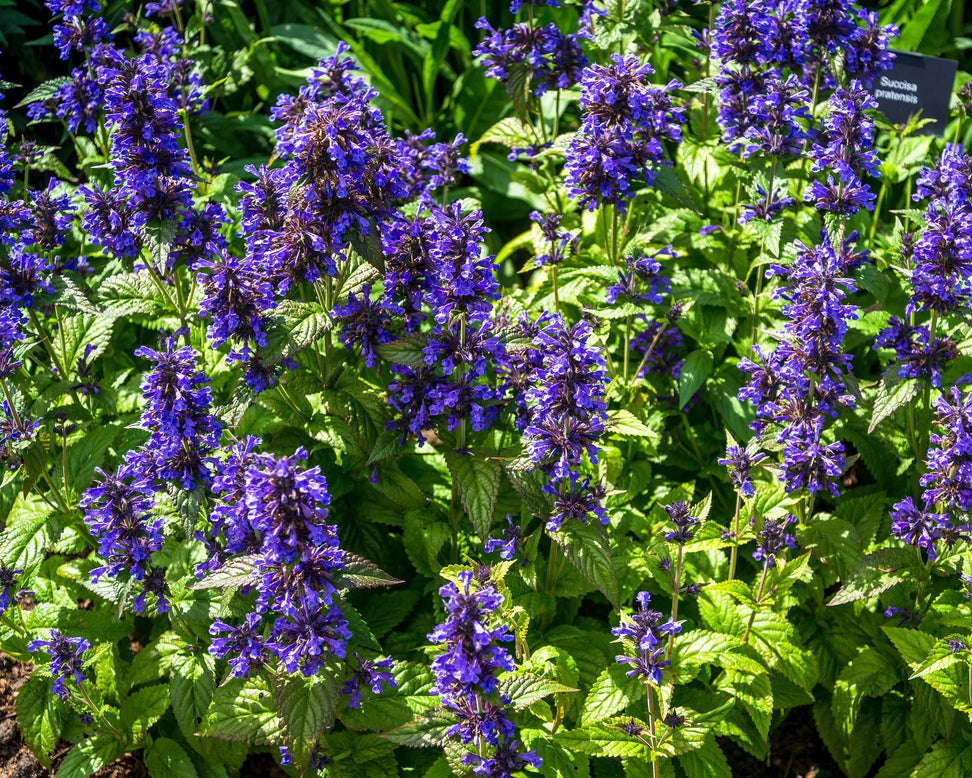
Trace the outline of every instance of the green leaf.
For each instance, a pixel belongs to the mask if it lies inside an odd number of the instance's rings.
[[[766,672],[766,665],[754,648],[746,643],[739,636],[700,629],[696,629],[681,636],[674,642],[673,665],[678,671],[692,669],[711,664],[727,669],[753,673]]]
[[[972,745],[960,743],[949,743],[945,741],[938,741],[933,745],[931,750],[924,756],[911,774],[911,778],[966,778],[972,774]]]
[[[521,671],[504,675],[499,681],[498,687],[504,700],[509,700],[509,704],[516,710],[521,710],[552,694],[577,692],[577,689],[560,683],[557,681]]]
[[[254,676],[247,679],[233,678],[217,689],[212,702],[200,728],[201,734],[232,741],[240,741],[258,745],[268,745],[279,740],[279,722],[273,706],[273,696],[267,681],[261,676]]]
[[[57,778],[87,778],[125,753],[125,747],[115,739],[103,736],[96,736],[84,740],[69,751],[57,772]]]
[[[108,424],[86,429],[83,435],[75,439],[67,449],[66,456],[68,481],[72,488],[80,491],[86,488],[90,483],[94,475],[95,469],[101,465],[111,445],[118,433],[118,428]]]
[[[375,588],[403,583],[403,581],[393,577],[368,560],[348,552],[344,552],[342,556],[343,567],[335,574],[335,587],[356,589],[363,588]]]
[[[170,688],[173,711],[178,725],[184,736],[191,740],[198,733],[200,724],[208,709],[216,690],[215,659],[211,654],[201,648],[185,645],[179,650],[168,655],[167,660],[170,673]]]
[[[151,726],[161,718],[170,706],[170,692],[167,684],[157,684],[139,689],[127,697],[121,706],[121,724],[133,744],[141,743]]]
[[[457,488],[462,505],[470,519],[479,537],[484,541],[488,538],[493,519],[501,478],[501,467],[496,461],[478,458],[474,455],[451,451],[445,453],[445,458]]]
[[[341,722],[349,729],[359,730],[370,729],[386,731],[406,724],[420,713],[438,705],[438,698],[429,694],[433,684],[432,672],[429,668],[414,662],[395,662],[392,672],[395,678],[395,688],[379,696],[372,696],[366,692],[359,708],[345,708],[341,713]]]
[[[366,692],[359,709],[345,708],[340,714],[342,723],[350,729],[387,731],[406,724],[422,712],[437,705],[438,699],[429,693],[433,685],[433,675],[428,667],[411,662],[395,661],[393,671],[396,684],[394,689],[379,696],[372,696]]]
[[[917,394],[920,385],[918,380],[913,378],[901,379],[892,371],[888,370],[885,374],[883,379],[879,386],[872,413],[868,433],[872,433],[881,422],[890,416],[898,409],[905,406],[913,400]]]
[[[717,678],[716,687],[734,696],[737,703],[747,710],[761,736],[767,739],[773,710],[773,698],[771,685],[768,676],[764,674],[753,675],[732,670],[728,670]]]
[[[36,103],[48,100],[64,85],[74,83],[70,77],[62,76],[45,81],[35,88],[13,108],[19,108]]]
[[[692,193],[682,180],[674,167],[663,165],[651,165],[650,168],[654,175],[651,186],[668,195],[685,207],[697,213],[702,213]]]
[[[73,372],[88,346],[94,349],[86,356],[89,364],[99,357],[106,349],[110,341],[114,319],[106,314],[94,315],[83,313],[78,313],[62,317],[57,337],[52,338],[52,349],[60,364],[69,372]]]
[[[553,539],[558,543],[565,555],[584,578],[601,592],[615,608],[620,608],[620,590],[618,577],[613,562],[606,532],[603,526],[590,523],[565,525],[559,532],[552,533]]]
[[[605,720],[624,710],[628,706],[640,700],[645,694],[647,688],[642,676],[627,677],[623,666],[611,662],[602,672],[593,685],[585,700],[582,715],[582,723],[586,725]]]
[[[34,567],[40,563],[52,541],[54,529],[48,518],[51,512],[49,508],[38,500],[29,500],[20,497],[7,518],[6,527],[0,535],[0,560],[7,566],[14,569],[24,569],[27,575],[31,574]]]
[[[683,364],[679,378],[679,408],[683,408],[702,385],[712,372],[714,361],[713,353],[707,351],[697,350],[690,353]]]
[[[863,558],[854,569],[842,587],[827,605],[836,606],[878,595],[900,582],[915,580],[916,566],[914,550],[910,548],[891,547],[879,549]]]
[[[609,415],[607,426],[610,434],[625,437],[645,437],[655,439],[660,438],[659,433],[647,426],[630,412],[622,409],[614,411]]]
[[[866,647],[843,669],[837,679],[832,700],[832,708],[835,721],[847,738],[852,734],[863,697],[881,697],[898,682],[900,676],[884,654],[872,647]]]
[[[217,570],[197,582],[188,585],[189,590],[202,590],[214,588],[236,588],[255,584],[259,579],[254,556],[244,556],[232,559]]]
[[[274,686],[274,697],[278,713],[283,725],[282,730],[292,759],[298,770],[308,764],[314,748],[322,734],[332,725],[341,695],[341,682],[337,673],[338,667],[326,668],[325,674],[306,678],[301,675],[283,674],[278,676]]]
[[[103,315],[111,319],[135,316],[153,316],[162,308],[170,307],[169,303],[149,279],[148,275],[150,271],[146,270],[139,273],[122,273],[110,276],[99,285],[96,291],[96,302],[103,312]]]
[[[303,349],[319,340],[332,326],[328,316],[317,303],[308,303],[291,300],[283,300],[276,308],[267,331],[267,346],[260,348],[260,355],[268,364],[275,364],[285,358],[292,358]]]
[[[518,118],[525,123],[529,123],[529,102],[532,94],[531,85],[533,71],[532,67],[525,62],[517,62],[509,66],[507,73],[506,90]]]
[[[921,664],[910,677],[910,679],[919,678],[959,663],[970,664],[970,656],[968,651],[953,652],[949,645],[952,641],[957,640],[967,645],[969,639],[960,635],[951,635],[937,641]]]
[[[163,737],[155,739],[144,751],[144,758],[145,764],[151,778],[198,778],[198,774],[190,757],[178,742],[170,738]]]
[[[66,720],[66,712],[63,705],[51,691],[52,679],[34,675],[17,691],[16,709],[17,721],[24,739],[40,763],[47,768],[51,768],[51,757]]]
[[[428,335],[421,333],[410,333],[387,343],[381,344],[375,349],[382,359],[395,365],[401,365],[416,370],[426,367],[424,349],[428,343]]]
[[[505,117],[491,127],[473,144],[473,148],[477,150],[479,145],[485,143],[497,143],[510,148],[525,148],[537,142],[538,138],[530,125],[515,117]]]
[[[543,761],[538,771],[546,778],[588,778],[590,771],[589,759],[585,754],[575,751],[569,751],[551,742],[546,731],[530,730],[523,729],[520,733],[527,748],[535,751]],[[535,736],[531,737],[528,733],[539,733]]]
[[[334,56],[337,50],[338,41],[325,33],[318,27],[304,24],[286,23],[272,26],[270,30],[271,40],[275,40],[292,48],[299,53],[316,60],[328,57]]]
[[[731,778],[732,772],[725,756],[712,734],[708,733],[702,746],[683,754],[678,757],[679,764],[689,778]]]
[[[894,47],[904,51],[918,51],[924,38],[932,27],[932,25],[939,10],[943,5],[944,0],[927,0],[927,2],[920,3],[913,6],[916,10],[914,14],[901,28],[899,35],[895,40]]]
[[[455,716],[439,708],[431,708],[410,721],[383,734],[383,737],[397,744],[413,748],[436,746],[442,748],[449,740],[447,732],[456,722]]]
[[[552,743],[590,756],[647,758],[648,748],[642,743],[624,734],[619,724],[601,722],[586,725],[572,730],[560,730],[553,735]]]

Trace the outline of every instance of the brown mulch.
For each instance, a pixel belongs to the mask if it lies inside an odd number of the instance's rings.
[[[16,721],[16,701],[17,691],[30,677],[31,665],[15,662],[5,655],[0,654],[0,778],[52,778],[70,747],[68,743],[61,741],[56,748],[51,771],[40,764],[23,739]],[[125,755],[96,773],[94,778],[149,778],[140,753]]]

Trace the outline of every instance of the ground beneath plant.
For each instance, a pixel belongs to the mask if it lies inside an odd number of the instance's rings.
[[[783,722],[770,735],[770,754],[767,761],[760,761],[742,749],[728,738],[719,738],[719,742],[728,760],[733,775],[742,778],[845,778],[845,774],[832,757],[816,731],[809,705],[792,709]]]

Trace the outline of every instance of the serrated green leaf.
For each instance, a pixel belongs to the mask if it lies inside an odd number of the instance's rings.
[[[628,678],[624,667],[613,662],[605,668],[594,683],[584,702],[582,714],[582,723],[586,725],[605,720],[621,712],[628,706],[638,701],[644,696],[647,688],[643,678],[638,675]]]
[[[342,588],[356,589],[361,588],[373,588],[393,585],[403,583],[403,581],[393,577],[368,560],[345,551],[342,556],[343,567],[335,574],[335,587]]]
[[[428,336],[423,333],[410,333],[387,343],[381,344],[376,348],[377,353],[383,360],[395,365],[401,365],[416,370],[426,367],[424,349],[428,343]]]
[[[833,716],[836,723],[841,729],[845,737],[849,738],[853,730],[862,701],[865,696],[874,697],[881,697],[899,681],[899,675],[886,656],[873,647],[866,647],[842,670],[836,681],[832,701]]]
[[[516,710],[526,709],[536,702],[552,694],[577,692],[577,689],[560,683],[557,681],[521,671],[502,676],[499,680],[498,687],[504,700],[509,700],[508,704]]]
[[[603,526],[590,523],[569,524],[551,535],[566,556],[585,580],[597,588],[615,608],[620,608],[620,585],[613,561],[606,533]]]
[[[151,778],[198,778],[198,773],[191,758],[178,742],[170,738],[163,737],[155,739],[144,751],[144,758],[145,764]]]
[[[868,433],[872,433],[882,421],[892,415],[895,411],[911,402],[918,393],[919,381],[913,378],[899,379],[890,369],[885,375],[879,386],[871,417]]]
[[[931,649],[928,655],[910,677],[910,679],[920,678],[934,672],[945,669],[955,664],[961,663],[970,664],[970,656],[968,650],[953,651],[949,644],[956,640],[963,645],[968,645],[968,638],[960,635],[951,635],[945,638],[939,639]]]
[[[911,778],[966,778],[972,774],[972,745],[939,741],[933,745],[931,749],[921,760],[911,773]]]
[[[551,740],[552,744],[562,746],[570,750],[586,754],[590,756],[644,758],[648,757],[648,748],[639,741],[627,736],[621,729],[620,725],[612,722],[600,722],[582,726],[572,730],[560,730],[554,734]]]
[[[769,728],[772,716],[773,704],[772,688],[768,676],[764,674],[750,674],[732,670],[728,670],[717,678],[716,687],[727,692],[735,698],[737,705],[741,705],[748,712],[760,734],[764,739],[768,738]]]
[[[19,108],[35,103],[42,102],[51,99],[58,90],[63,86],[73,83],[72,77],[63,76],[47,80],[36,87],[14,107]]]
[[[279,742],[279,722],[274,709],[272,692],[266,680],[261,676],[254,676],[247,679],[233,678],[217,689],[200,729],[201,734],[227,740],[262,745]]]
[[[214,588],[236,588],[255,584],[259,579],[254,556],[244,556],[232,559],[214,572],[208,575],[201,580],[188,585],[189,590],[202,590]]]
[[[450,740],[447,734],[448,729],[456,723],[456,717],[441,709],[432,708],[408,722],[385,733],[381,736],[394,743],[412,748],[436,746],[440,747],[445,745]]]
[[[832,606],[845,604],[875,596],[885,591],[900,582],[915,580],[917,568],[913,549],[892,547],[879,549],[863,558],[854,569],[841,588],[828,604]]]
[[[731,778],[732,774],[729,764],[722,750],[710,732],[701,747],[687,752],[678,757],[678,763],[685,772],[688,778]]]
[[[414,663],[396,661],[392,672],[395,679],[395,688],[377,696],[366,694],[358,709],[346,708],[340,714],[342,723],[350,729],[355,730],[373,729],[380,731],[388,731],[407,723],[423,711],[436,706],[439,700],[430,694],[434,681],[431,671],[428,667]]]
[[[501,468],[498,462],[478,458],[474,455],[457,452],[446,452],[445,458],[457,488],[461,503],[480,538],[485,541],[488,537],[492,525],[501,477]]]
[[[277,712],[283,724],[282,731],[294,764],[300,769],[309,763],[313,750],[319,739],[332,724],[341,698],[341,682],[335,668],[329,668],[322,674],[306,678],[300,675],[282,674],[277,677],[274,687],[274,696]]]
[[[170,688],[173,711],[178,725],[184,736],[189,740],[198,733],[201,721],[206,714],[216,690],[215,659],[210,653],[198,647],[192,647],[186,644],[183,648],[166,656],[170,674]]]
[[[125,746],[113,738],[102,736],[95,736],[82,741],[71,749],[65,757],[57,772],[57,778],[87,778],[125,753]]]
[[[33,675],[17,692],[16,709],[17,721],[24,739],[40,763],[50,770],[52,754],[67,718],[67,712],[64,706],[51,691],[52,679]]]
[[[170,706],[170,693],[168,685],[162,684],[155,685],[141,688],[127,697],[121,707],[121,724],[133,744],[141,743],[151,726],[161,718]]]
[[[659,433],[647,426],[630,412],[622,409],[611,412],[607,424],[610,434],[625,437],[642,437],[656,439],[660,437]]]

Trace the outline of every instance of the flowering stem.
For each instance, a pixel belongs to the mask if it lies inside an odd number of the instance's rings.
[[[77,684],[77,688],[80,692],[83,698],[83,702],[97,715],[100,721],[117,739],[123,743],[127,742],[124,734],[116,728],[106,719],[101,711],[93,702],[82,684]]]
[[[659,328],[659,329],[645,353],[642,359],[634,373],[634,379],[641,375],[641,373],[645,366],[648,359],[651,355],[662,334],[664,333],[665,329],[664,325]]]
[[[764,563],[761,577],[756,599],[755,604],[757,606],[761,603],[769,566],[769,564]],[[757,614],[757,609],[755,606],[751,613],[744,636],[744,643],[748,643],[748,639]]]
[[[560,306],[558,286],[557,268],[556,265],[551,265],[551,277],[555,307],[556,312],[560,314]]]
[[[682,544],[679,544],[674,583],[674,590],[671,614],[671,620],[673,623],[677,619],[683,557],[684,548]],[[674,632],[670,630],[665,655],[666,660],[670,660],[674,641]]]
[[[13,399],[6,381],[6,379],[0,378],[0,386],[2,390],[11,414],[12,419],[18,431],[23,432],[23,425],[15,406]]]
[[[648,718],[651,749],[651,761],[653,778],[659,778],[660,773],[656,750],[657,743],[656,734],[655,720],[653,708],[653,694],[650,682],[646,682],[647,686]]]
[[[630,378],[629,369],[629,363],[630,347],[632,324],[632,318],[629,314],[626,318],[626,325],[624,343],[623,366],[623,380],[626,387],[629,383]]]
[[[188,152],[190,157],[192,169],[196,175],[200,175],[200,170],[194,147],[189,122],[188,111],[184,108],[178,111],[182,119],[184,130],[184,135]]]
[[[728,578],[730,580],[734,579],[737,565],[739,521],[741,505],[741,494],[737,492],[736,503],[732,528],[733,536],[733,545],[730,555],[730,564]]]

